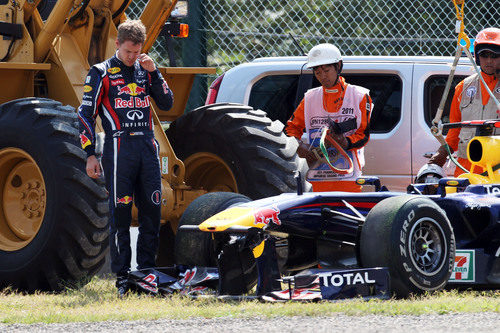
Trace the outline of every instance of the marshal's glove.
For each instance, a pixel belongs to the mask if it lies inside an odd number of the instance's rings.
[[[448,153],[446,148],[444,145],[440,146],[437,152],[431,157],[427,163],[430,164],[435,164],[441,167],[445,164],[447,159]],[[453,152],[453,151],[450,146],[450,150],[452,154]]]
[[[308,145],[302,142],[301,140],[297,139],[299,145],[297,149],[297,153],[299,157],[304,158],[305,158],[307,162],[309,167],[310,167],[318,160],[318,156],[312,151],[309,149]]]
[[[328,119],[329,125],[329,136],[335,140],[344,150],[347,149],[348,145],[348,141],[347,140],[342,133],[346,132],[346,130],[342,128],[342,125],[345,125],[334,122],[332,119]]]
[[[348,145],[348,140],[341,134],[337,134],[330,132],[329,135],[345,150],[347,149]]]

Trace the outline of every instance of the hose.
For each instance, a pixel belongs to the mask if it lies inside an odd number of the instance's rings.
[[[458,167],[466,173],[470,173],[471,172],[464,167],[454,158],[452,154],[451,149],[448,144],[445,144],[445,147],[448,153],[448,155],[451,161]]]

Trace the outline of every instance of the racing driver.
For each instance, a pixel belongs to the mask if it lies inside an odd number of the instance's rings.
[[[85,81],[82,103],[78,111],[80,123],[80,134],[81,144],[87,155],[87,163],[86,170],[89,177],[98,178],[103,174],[95,152],[96,135],[95,130],[96,117],[100,116],[105,135],[102,163],[107,189],[109,193],[110,221],[110,241],[111,267],[117,278],[118,295],[123,296],[128,290],[128,273],[130,269],[131,254],[130,241],[131,208],[134,201],[138,209],[139,231],[137,246],[137,257],[138,269],[142,269],[154,267],[159,235],[161,192],[161,180],[159,158],[159,146],[154,137],[152,116],[149,97],[152,96],[158,107],[164,110],[170,109],[173,103],[173,95],[151,58],[147,55],[141,52],[146,36],[146,29],[140,20],[128,20],[119,25],[116,43],[117,50],[114,56],[101,63],[92,66]]]

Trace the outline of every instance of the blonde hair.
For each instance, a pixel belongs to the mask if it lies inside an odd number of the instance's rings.
[[[146,37],[146,29],[144,25],[141,20],[126,20],[118,26],[118,32],[117,39],[120,44],[124,43],[126,41],[130,41],[134,44],[144,44]]]

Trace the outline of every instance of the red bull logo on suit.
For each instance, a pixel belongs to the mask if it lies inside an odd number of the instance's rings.
[[[81,145],[82,149],[86,149],[84,148],[91,144],[91,142],[83,133],[81,134],[80,135]]]
[[[115,108],[144,108],[150,106],[149,98],[146,96],[145,98],[133,97],[142,94],[146,92],[145,88],[139,86],[135,83],[132,83],[122,87],[118,87],[118,95],[126,94],[131,97],[127,99],[123,98],[115,98],[114,100],[115,104]]]
[[[146,92],[145,88],[142,87],[137,85],[136,83],[133,83],[129,84],[125,85],[127,86],[119,87],[118,94],[118,95],[127,94],[132,96],[136,96],[138,95]]]
[[[117,198],[116,201],[117,204],[122,204],[126,205],[132,202],[132,197],[130,196],[125,196],[121,198]]]
[[[138,97],[130,97],[130,99],[115,98],[114,100],[115,104],[115,108],[142,108],[149,107],[150,105],[149,98],[147,97],[143,99],[142,99]]]

